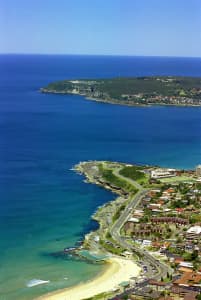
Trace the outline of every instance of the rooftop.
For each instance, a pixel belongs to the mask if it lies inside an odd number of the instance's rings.
[[[201,232],[201,226],[194,226],[190,227],[187,231],[187,233],[189,233],[200,234]]]

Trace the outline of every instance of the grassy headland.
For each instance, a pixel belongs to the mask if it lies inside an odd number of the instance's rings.
[[[96,79],[74,80],[67,80],[59,81],[48,84],[48,86],[41,89],[41,92],[48,93],[71,94],[75,94],[82,95],[89,99],[104,102],[127,105],[151,105],[155,104],[164,105],[186,105],[188,106],[201,105],[201,78],[187,77],[163,76],[165,77],[157,76],[151,77],[118,78],[106,79]]]

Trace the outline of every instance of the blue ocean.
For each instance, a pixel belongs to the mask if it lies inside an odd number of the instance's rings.
[[[91,264],[73,259],[63,259],[50,255],[74,244],[82,238],[84,234],[97,226],[89,218],[99,206],[115,197],[112,194],[96,186],[84,183],[82,177],[71,170],[74,164],[86,160],[112,160],[132,163],[153,164],[164,166],[191,169],[201,162],[201,107],[130,107],[100,103],[86,100],[80,96],[40,94],[39,89],[52,81],[64,79],[93,78],[105,78],[121,76],[174,75],[201,77],[201,58],[135,57],[98,56],[14,55],[0,55],[0,199],[0,300],[28,300],[45,293],[91,279],[101,271],[104,266]],[[48,280],[46,284],[30,287],[30,283],[33,279]]]

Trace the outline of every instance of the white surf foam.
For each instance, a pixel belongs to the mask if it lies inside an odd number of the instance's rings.
[[[30,280],[27,284],[27,287],[32,287],[43,284],[49,283],[51,281],[47,280],[34,279]]]

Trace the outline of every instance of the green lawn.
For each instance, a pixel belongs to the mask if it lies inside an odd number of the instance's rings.
[[[187,176],[173,176],[175,177],[164,178],[160,179],[161,182],[166,183],[182,182],[189,181],[187,182],[191,181],[194,182],[192,181],[196,181],[191,177]]]

